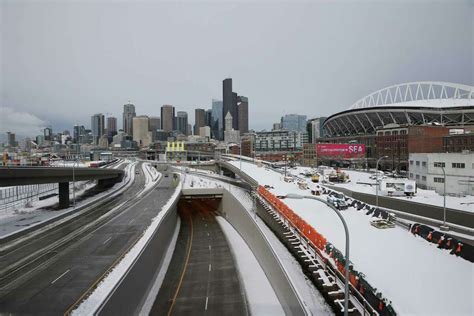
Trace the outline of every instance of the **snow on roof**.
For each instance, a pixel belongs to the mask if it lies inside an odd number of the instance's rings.
[[[350,247],[351,255],[350,259],[356,270],[363,272],[369,282],[393,302],[393,306],[399,314],[438,315],[473,315],[474,311],[472,306],[474,272],[472,263],[452,255],[437,248],[435,244],[431,244],[420,238],[414,236],[404,229],[398,227],[391,229],[380,230],[371,226],[370,217],[352,207],[342,213],[350,231],[351,243]],[[286,199],[285,203],[323,235],[340,250],[344,249],[345,239],[343,227],[335,213],[326,205],[313,200]],[[274,187],[272,193],[276,195],[285,195],[289,193],[308,194],[298,188],[296,184],[284,182],[281,174],[263,167],[258,167],[250,163],[242,162],[242,169],[262,185],[269,184]],[[230,162],[235,165],[240,162]]]

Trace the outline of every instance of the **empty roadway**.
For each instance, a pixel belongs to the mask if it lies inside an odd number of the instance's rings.
[[[228,243],[220,227],[215,218],[214,212],[217,208],[219,200],[198,200],[180,201],[179,207],[182,223],[175,250],[163,283],[151,312],[151,315],[188,315],[192,314],[213,315],[244,315],[248,314],[245,295],[239,281],[238,274]]]
[[[159,184],[144,196],[137,198],[137,193],[144,188],[144,177],[140,171],[131,187],[112,203],[98,207],[97,211],[103,211],[104,207],[111,216],[88,228],[83,224],[79,227],[73,227],[63,224],[62,239],[66,240],[64,245],[55,249],[47,250],[49,246],[42,239],[40,248],[45,249],[46,253],[40,261],[22,270],[22,274],[17,276],[12,280],[7,278],[0,289],[0,313],[31,314],[42,315],[61,314],[67,311],[115,262],[119,258],[131,247],[174,192],[171,177],[162,179]],[[58,239],[56,231],[50,238],[50,243]],[[32,250],[25,246],[22,250],[25,256]],[[71,237],[71,233],[83,230],[77,237]],[[0,260],[5,261],[11,253],[6,253]],[[110,211],[114,206],[119,206],[116,210]],[[139,164],[136,170],[141,170]]]

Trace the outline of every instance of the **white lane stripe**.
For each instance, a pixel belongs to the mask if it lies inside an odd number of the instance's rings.
[[[211,245],[209,245],[209,249],[211,252]]]
[[[211,264],[209,264],[209,272],[211,272]]]
[[[69,269],[66,271],[54,280],[50,283],[53,284],[65,275],[70,272],[70,269]]]
[[[112,237],[110,235],[110,237],[106,239],[106,240],[102,243],[105,244],[109,241],[110,241]]]
[[[208,231],[207,234],[208,238],[210,235]]]
[[[206,297],[205,310],[207,310],[208,304],[208,297]]]
[[[132,224],[135,220],[136,219],[131,219],[129,222],[129,224]]]

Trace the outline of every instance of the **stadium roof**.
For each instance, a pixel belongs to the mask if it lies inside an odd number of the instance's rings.
[[[442,82],[426,81],[424,82],[413,82],[393,85],[374,92],[360,99],[353,104],[349,109],[356,109],[390,105],[393,106],[417,106],[436,107],[465,106],[474,105],[474,87],[461,84]]]

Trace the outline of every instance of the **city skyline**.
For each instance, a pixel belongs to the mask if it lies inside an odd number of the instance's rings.
[[[25,131],[51,125],[61,130],[88,120],[90,115],[99,111],[121,117],[120,107],[129,100],[137,106],[137,115],[158,116],[161,104],[170,104],[190,114],[189,120],[194,122],[194,107],[211,108],[212,97],[220,99],[222,78],[233,77],[236,91],[243,92],[252,101],[249,109],[250,129],[267,129],[291,108],[291,112],[304,114],[309,117],[326,116],[331,112],[345,109],[367,93],[397,83],[425,80],[432,80],[472,84],[472,6],[469,1],[396,3],[373,4],[369,3],[348,4],[298,3],[292,6],[282,3],[269,7],[263,4],[191,4],[184,9],[174,4],[111,5],[105,14],[102,10],[104,4],[93,4],[87,7],[76,4],[42,3],[3,1],[1,5],[2,13],[3,72],[1,108],[1,133],[16,128],[17,135],[32,134]],[[173,44],[168,52],[148,40],[150,33],[163,28],[162,24],[177,26],[173,33],[159,31],[156,35],[164,45]],[[178,63],[197,39],[204,49],[195,53],[196,63]],[[220,38],[224,27],[230,30],[232,40],[225,39],[226,45],[216,45],[215,39]],[[64,40],[62,46],[54,45],[54,40],[64,38],[84,39],[74,43]],[[104,54],[92,55],[82,48],[98,47]],[[354,15],[369,16],[372,23],[367,24],[364,19],[350,19]],[[92,23],[90,27],[83,27],[83,17]],[[239,16],[246,13],[247,23],[243,25]],[[59,58],[52,58],[51,46],[55,48]],[[383,31],[369,25],[384,24]],[[175,37],[184,38],[183,43],[175,44]],[[108,23],[98,25],[99,15]],[[283,14],[287,22],[279,26]],[[94,85],[89,82],[91,77],[96,78]],[[20,44],[16,39],[20,37],[24,39]],[[214,21],[208,25],[201,21]],[[300,20],[306,21],[303,29]],[[122,60],[129,60],[124,66]],[[271,109],[272,115],[265,113]]]

